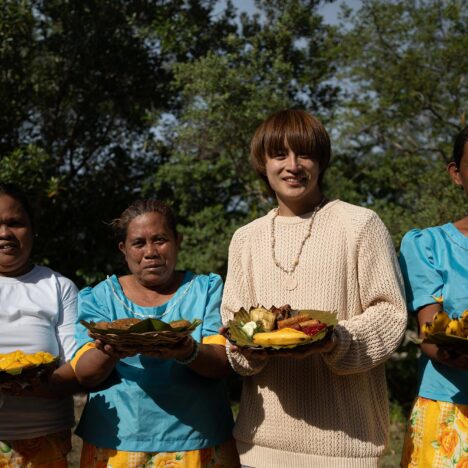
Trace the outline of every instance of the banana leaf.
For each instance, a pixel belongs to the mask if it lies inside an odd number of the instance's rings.
[[[247,335],[241,327],[252,320],[249,312],[242,308],[234,314],[234,319],[228,322],[228,338],[230,342],[240,347],[248,347],[254,349],[290,349],[311,344],[320,341],[330,335],[334,327],[338,322],[336,313],[316,310],[296,310],[292,312],[291,316],[302,315],[308,315],[310,319],[315,319],[327,324],[327,327],[314,335],[310,336],[309,340],[297,344],[276,346],[272,345],[266,347],[254,343],[252,338]]]
[[[56,368],[58,367],[59,361],[58,356],[56,359],[50,362],[35,365],[35,364],[0,371],[0,386],[11,382],[22,383],[25,385],[29,384],[30,381],[34,379],[40,378],[43,374],[52,372]]]
[[[441,347],[449,347],[458,349],[462,352],[468,352],[468,338],[459,337],[454,335],[448,335],[443,332],[438,332],[430,335],[421,341],[425,343],[435,344]]]
[[[145,353],[153,351],[158,348],[171,348],[175,347],[189,335],[191,334],[196,327],[200,325],[202,321],[198,319],[193,320],[189,326],[184,326],[172,328],[169,324],[157,319],[148,318],[137,323],[126,329],[109,328],[105,329],[97,327],[94,322],[80,321],[89,331],[90,336],[114,347],[117,351],[122,352]]]
[[[80,319],[80,323],[93,333],[100,334],[126,335],[132,333],[164,332],[177,332],[192,331],[203,322],[199,319],[196,319],[191,322],[190,326],[185,326],[173,328],[167,323],[157,319],[149,318],[140,321],[126,329],[109,328],[105,329],[97,327],[95,322],[91,321],[90,323]]]

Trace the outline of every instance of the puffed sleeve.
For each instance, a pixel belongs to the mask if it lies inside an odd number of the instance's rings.
[[[221,309],[222,318],[225,325],[231,320],[235,312],[239,310],[241,307],[248,308],[253,302],[250,297],[246,278],[242,264],[242,255],[244,251],[247,236],[246,232],[240,229],[234,235],[229,248],[228,264],[228,268]],[[253,375],[261,371],[266,366],[266,361],[250,359],[248,360],[241,354],[237,352],[232,352],[230,343],[227,340],[226,347],[226,352],[232,368],[237,373],[244,376]]]
[[[362,309],[362,313],[356,313],[348,320],[340,321],[335,330],[337,335],[337,346],[329,353],[324,353],[323,358],[332,371],[340,375],[352,374],[367,371],[385,362],[397,348],[403,338],[407,323],[407,314],[401,275],[392,241],[387,229],[384,224],[374,212],[359,234],[357,243],[358,253],[357,271],[359,283],[359,293]]]
[[[402,241],[400,251],[400,264],[405,284],[408,308],[411,312],[415,312],[422,307],[436,302],[433,296],[442,297],[443,279],[440,273],[435,267],[433,253],[433,246],[429,234],[424,230],[413,229],[406,234]]]
[[[93,321],[96,322],[110,320],[106,314],[106,309],[100,302],[97,296],[94,288],[87,287],[80,291],[78,298],[78,320],[76,325],[75,334],[78,349],[82,348],[87,343],[93,341],[91,337],[88,336],[87,329],[78,321],[83,320],[87,322]]]
[[[205,338],[205,337],[219,334],[219,329],[221,326],[221,322],[220,309],[222,296],[223,286],[222,280],[220,276],[212,273],[208,277],[208,293],[202,327],[202,337]]]

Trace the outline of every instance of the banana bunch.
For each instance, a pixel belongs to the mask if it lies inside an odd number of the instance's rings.
[[[19,350],[18,350],[5,354],[0,354],[0,371],[5,371],[10,373],[21,372],[21,370],[25,368],[36,367],[43,364],[48,364],[54,361],[57,358],[48,352],[41,351],[31,354],[27,354]]]
[[[446,312],[442,311],[437,312],[434,316],[432,322],[427,322],[423,324],[421,330],[424,336],[428,337],[433,334],[442,332],[448,335],[456,336],[464,338],[468,338],[468,309],[463,312],[459,319],[451,319]]]
[[[278,346],[295,345],[306,342],[311,340],[312,337],[301,331],[291,328],[284,328],[276,330],[269,332],[261,332],[253,334],[253,342],[258,345],[266,347],[271,346]]]

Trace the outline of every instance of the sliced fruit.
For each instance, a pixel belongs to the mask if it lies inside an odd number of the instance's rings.
[[[272,331],[275,327],[276,319],[276,315],[270,311],[264,308],[255,308],[251,309],[249,313],[251,318],[254,322],[260,321],[262,323],[264,331]]]
[[[323,323],[318,323],[318,324],[307,326],[301,326],[301,331],[310,336],[313,336],[319,332],[327,327],[327,325]]]

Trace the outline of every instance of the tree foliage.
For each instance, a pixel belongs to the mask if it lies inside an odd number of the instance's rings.
[[[380,213],[398,243],[404,233],[410,228],[441,224],[461,217],[466,213],[461,191],[451,185],[444,168],[450,160],[453,137],[466,123],[467,101],[468,94],[466,80],[468,40],[468,14],[466,5],[457,0],[422,0],[400,1],[364,0],[360,10],[353,13],[348,11],[344,18],[348,28],[343,24],[335,38],[335,47],[330,49],[331,56],[340,63],[339,77],[346,85],[340,112],[336,119],[338,134],[338,175],[347,180],[347,187],[355,201],[369,205]]]
[[[191,62],[204,53],[208,44],[235,29],[230,8],[214,19],[211,14],[215,1],[139,2],[135,1],[105,0],[99,2],[54,0],[10,0],[0,5],[0,156],[2,160],[0,178],[22,183],[30,192],[42,212],[35,258],[49,264],[82,283],[92,281],[110,271],[115,261],[114,249],[107,240],[109,234],[101,221],[116,217],[130,200],[139,195],[144,177],[157,163],[160,155],[146,149],[159,116],[165,112],[177,113],[179,94],[173,82],[173,67],[176,63]]]

